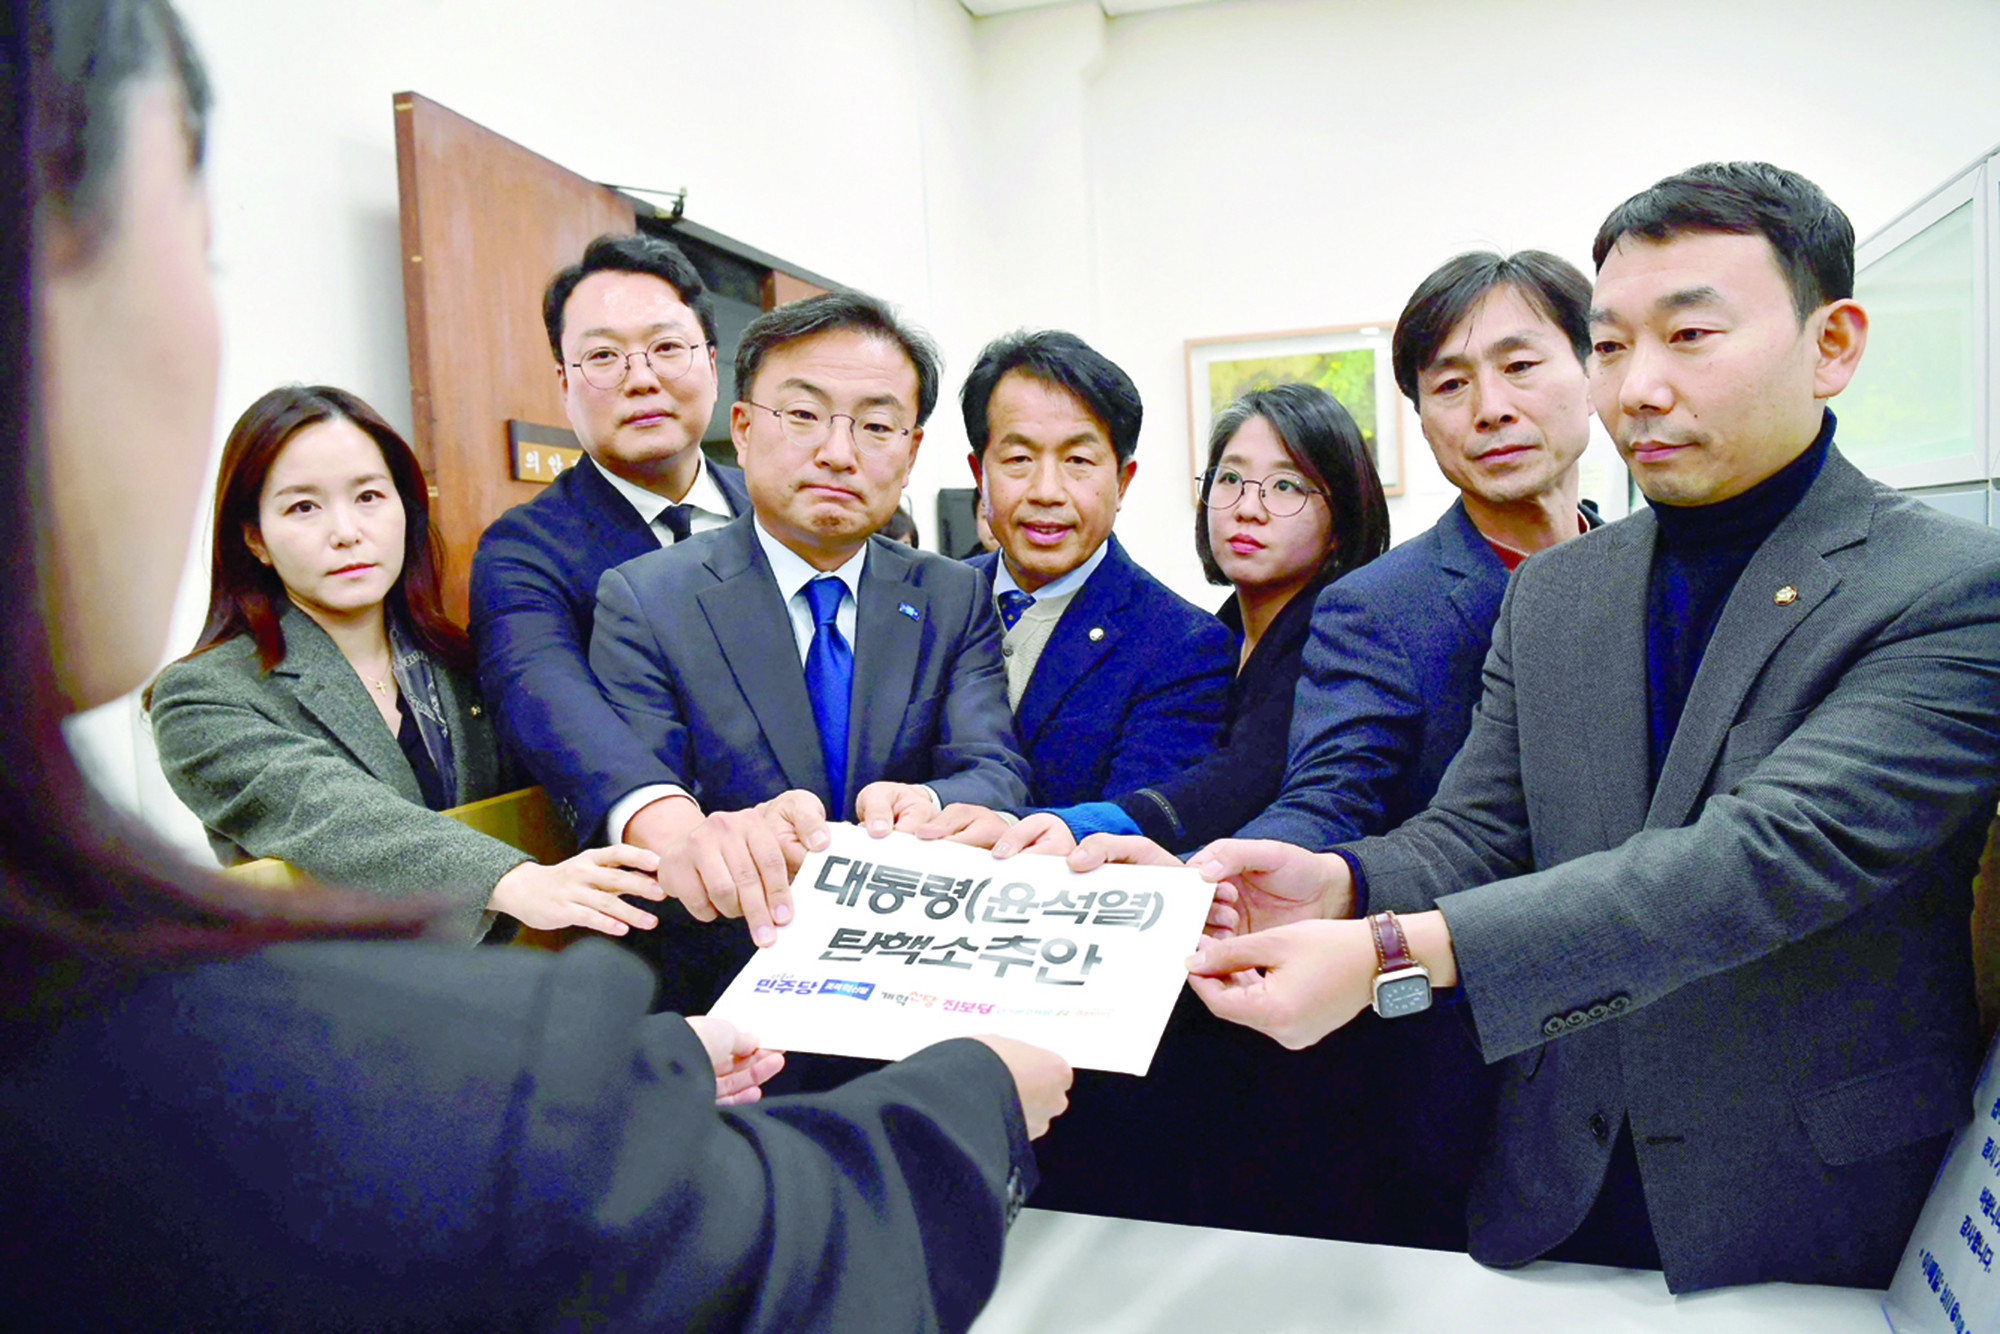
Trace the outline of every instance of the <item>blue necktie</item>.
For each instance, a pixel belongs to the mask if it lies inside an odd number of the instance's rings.
[[[1010,589],[999,594],[997,599],[999,613],[1005,630],[1012,630],[1029,607],[1033,604],[1034,600],[1032,596],[1017,589]]]
[[[804,591],[813,615],[815,630],[805,661],[805,678],[819,734],[830,799],[829,818],[840,819],[845,817],[846,762],[853,666],[852,651],[836,625],[836,615],[846,588],[840,579],[823,575],[806,584]]]

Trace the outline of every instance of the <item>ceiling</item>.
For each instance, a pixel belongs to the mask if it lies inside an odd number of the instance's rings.
[[[963,7],[976,18],[1070,2],[1070,0],[959,0]],[[1096,0],[1108,18],[1147,11],[1209,3],[1214,0]]]

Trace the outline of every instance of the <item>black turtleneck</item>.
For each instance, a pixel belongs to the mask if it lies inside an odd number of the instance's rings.
[[[1678,506],[1652,502],[1658,533],[1648,592],[1647,662],[1651,742],[1650,773],[1655,786],[1701,659],[1733,587],[1758,548],[1801,499],[1818,476],[1834,437],[1835,419],[1830,410],[1823,410],[1821,429],[1810,446],[1780,470],[1739,495],[1707,505]]]

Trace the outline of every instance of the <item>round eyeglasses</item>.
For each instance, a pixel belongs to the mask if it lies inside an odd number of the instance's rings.
[[[831,439],[837,421],[844,420],[849,423],[851,437],[858,452],[873,457],[881,454],[911,435],[911,430],[898,424],[885,409],[872,409],[858,414],[832,413],[814,405],[802,404],[780,409],[746,400],[746,406],[770,413],[777,418],[783,435],[790,443],[802,448],[817,448]]]
[[[677,379],[686,374],[692,365],[696,348],[706,349],[710,343],[691,344],[676,338],[662,338],[635,352],[627,352],[605,345],[587,347],[580,352],[578,361],[572,363],[591,387],[607,391],[617,389],[625,383],[633,356],[642,357],[655,377],[663,382]]]
[[[1296,475],[1279,473],[1261,480],[1245,478],[1234,469],[1219,468],[1210,471],[1203,503],[1211,509],[1231,509],[1241,502],[1247,487],[1256,487],[1263,507],[1272,517],[1288,517],[1300,513],[1312,497],[1322,493]]]

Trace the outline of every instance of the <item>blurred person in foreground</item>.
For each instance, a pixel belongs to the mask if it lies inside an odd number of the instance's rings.
[[[207,206],[199,171],[208,88],[175,14],[160,0],[40,0],[9,6],[7,180],[28,183],[0,240],[10,346],[0,384],[0,452],[14,477],[0,531],[15,578],[0,586],[0,689],[10,725],[0,737],[0,944],[7,1066],[0,1082],[0,1226],[10,1238],[10,1319],[28,1327],[101,1328],[130,1324],[518,1327],[593,1322],[687,1328],[965,1328],[995,1283],[1004,1229],[1033,1165],[1026,1139],[1061,1108],[1069,1071],[1056,1057],[1002,1039],[945,1044],[818,1098],[717,1111],[715,1099],[749,1099],[776,1062],[722,1022],[643,1014],[651,987],[642,965],[591,941],[563,953],[467,951],[407,942],[424,917],[328,890],[269,896],[147,861],[147,839],[92,794],[61,743],[60,718],[134,689],[160,654],[213,421],[218,326],[206,270]]]

